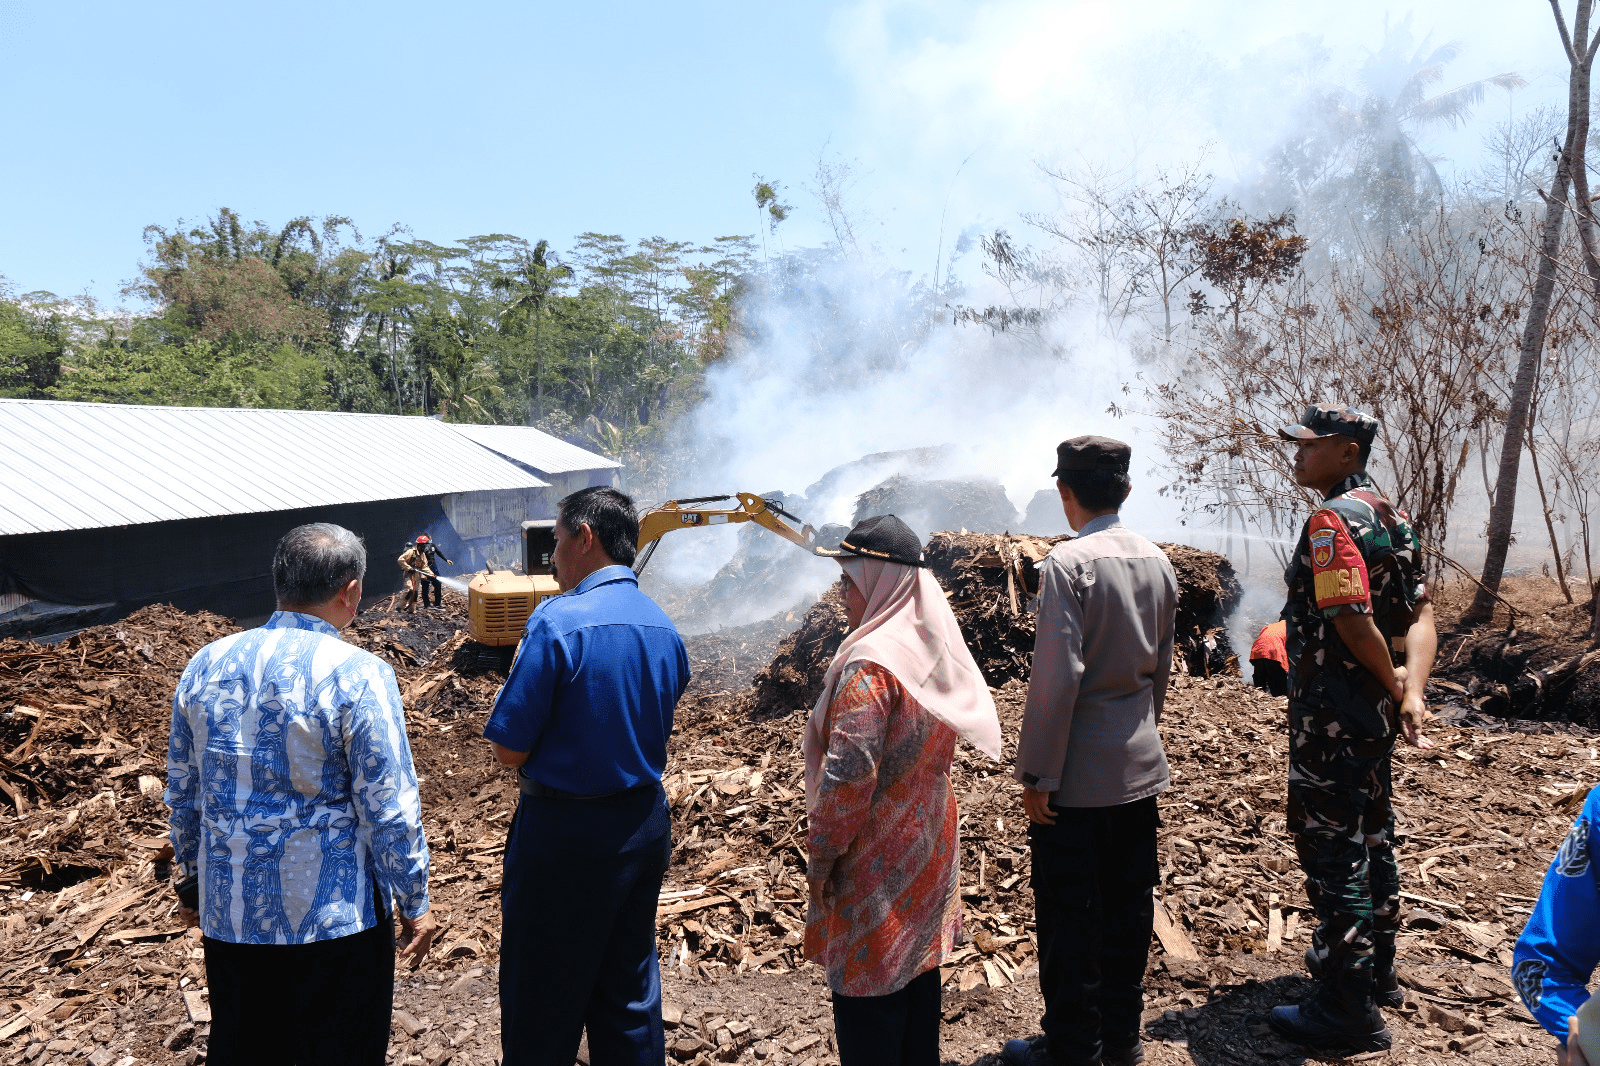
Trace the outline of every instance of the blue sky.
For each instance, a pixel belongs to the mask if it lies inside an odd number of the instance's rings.
[[[1286,119],[1282,106],[1296,84],[1348,77],[1389,18],[1411,14],[1418,33],[1464,44],[1447,84],[1516,69],[1534,82],[1512,105],[1521,108],[1564,96],[1564,68],[1544,2],[1342,3],[1333,22],[1326,6],[1204,0],[1163,3],[883,0],[783,5],[709,2],[643,3],[142,3],[0,0],[0,81],[8,149],[0,174],[0,272],[21,291],[89,292],[115,303],[120,282],[135,275],[144,225],[198,219],[224,205],[276,225],[296,215],[348,215],[369,235],[399,221],[430,241],[503,231],[564,246],[582,230],[694,240],[755,229],[752,172],[784,180],[799,211],[781,233],[785,243],[818,243],[828,235],[818,204],[803,190],[823,149],[855,170],[848,196],[862,233],[904,269],[925,274],[963,228],[1016,223],[1018,213],[1052,206],[1035,162],[1143,166],[1190,157],[1203,145],[1223,178],[1239,177]],[[1471,157],[1482,124],[1436,140],[1441,155]],[[1312,75],[1295,66],[1309,39],[1319,39],[1327,61]],[[1499,96],[1484,111],[1501,117],[1508,103]]]
[[[153,3],[0,2],[0,90],[7,102],[8,161],[0,174],[0,270],[18,287],[76,293],[87,285],[105,297],[135,271],[143,226],[203,215],[222,205],[277,224],[300,213],[349,215],[369,234],[401,221],[433,241],[498,231],[564,242],[584,229],[698,239],[754,228],[751,173],[794,174],[822,143],[849,102],[826,40],[828,5],[814,4],[798,17],[777,6],[739,3]]]

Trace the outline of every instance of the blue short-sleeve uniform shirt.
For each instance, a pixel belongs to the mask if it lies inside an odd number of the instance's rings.
[[[1513,984],[1530,1013],[1546,1029],[1566,1043],[1567,1021],[1590,996],[1586,985],[1600,962],[1600,869],[1593,862],[1600,848],[1600,786],[1589,792],[1585,804],[1550,865],[1532,913],[1515,946],[1512,972]]]
[[[612,565],[596,571],[567,593],[543,601],[531,616],[505,686],[500,690],[483,736],[512,751],[531,753],[521,772],[546,786],[583,795],[605,794],[659,781],[666,764],[666,743],[672,729],[675,706],[690,678],[686,649],[672,621],[640,588],[629,566]]]

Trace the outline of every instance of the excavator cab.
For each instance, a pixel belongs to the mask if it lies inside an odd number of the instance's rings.
[[[523,556],[523,574],[510,570],[488,570],[473,577],[468,586],[469,612],[469,637],[488,648],[513,648],[520,642],[528,618],[542,599],[559,594],[560,589],[552,573],[551,559],[554,551],[554,520],[522,522]]]
[[[521,525],[524,553],[523,573],[527,575],[553,576],[553,553],[555,549],[555,520],[524,521]]]

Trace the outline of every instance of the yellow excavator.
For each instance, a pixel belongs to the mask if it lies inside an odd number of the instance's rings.
[[[510,649],[520,642],[527,619],[542,600],[561,592],[552,572],[551,557],[555,547],[554,520],[522,522],[524,555],[522,573],[509,570],[487,570],[474,576],[468,585],[470,638],[487,648]],[[634,571],[641,574],[664,534],[677,529],[754,522],[814,555],[818,546],[816,529],[782,508],[777,501],[741,491],[730,495],[669,500],[641,516]],[[703,506],[737,499],[737,506],[722,509]]]

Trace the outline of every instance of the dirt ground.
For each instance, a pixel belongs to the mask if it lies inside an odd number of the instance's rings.
[[[203,1060],[207,1015],[199,944],[178,924],[169,887],[162,786],[171,685],[195,648],[232,630],[227,620],[156,608],[54,645],[0,643],[0,1063],[190,1063]],[[837,1064],[825,983],[796,950],[805,915],[799,705],[753,711],[744,687],[805,619],[786,619],[690,639],[696,681],[680,707],[667,778],[677,843],[658,912],[670,1058],[694,1066],[720,1061],[805,1066]],[[1147,985],[1147,1062],[1156,1063],[1304,1062],[1306,1056],[1265,1031],[1258,1015],[1309,990],[1300,959],[1312,924],[1283,818],[1285,747],[1282,704],[1229,676],[1176,676],[1162,726],[1175,784],[1161,799],[1161,939],[1153,941]],[[1400,952],[1407,1007],[1390,1013],[1395,1062],[1435,1064],[1475,1055],[1510,1064],[1551,1061],[1551,1041],[1526,1016],[1507,982],[1508,957],[1551,855],[1600,769],[1591,731],[1555,722],[1505,723],[1475,707],[1439,724],[1434,751],[1401,750],[1395,767],[1406,910]],[[491,759],[479,734],[501,675],[481,669],[464,635],[464,603],[447,592],[447,611],[414,616],[364,613],[349,636],[394,664],[405,696],[434,866],[431,892],[445,930],[428,960],[397,975],[392,1062],[418,1066],[497,1061],[498,870],[516,785]],[[997,691],[1008,748],[997,764],[963,746],[952,774],[960,804],[966,941],[945,968],[944,1059],[991,1066],[1004,1039],[1038,1031],[1025,817],[1008,771],[1025,689],[1014,679]],[[1532,619],[1540,590],[1525,594]]]

